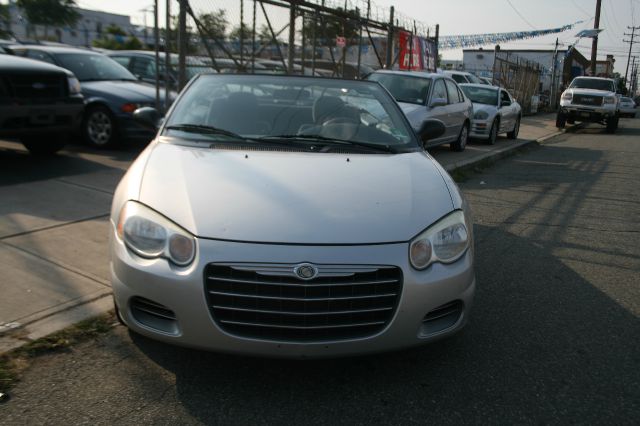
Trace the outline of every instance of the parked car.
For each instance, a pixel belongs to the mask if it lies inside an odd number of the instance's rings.
[[[78,77],[85,100],[85,108],[81,129],[84,139],[89,145],[99,148],[113,147],[123,140],[132,139],[151,140],[155,134],[151,131],[141,126],[133,120],[133,113],[138,107],[155,105],[156,92],[154,86],[138,81],[133,74],[109,57],[89,50],[67,47],[36,45],[18,45],[11,48],[15,54],[57,65],[72,71]],[[164,89],[160,93],[160,105],[164,104]],[[170,93],[171,100],[176,94]]]
[[[261,59],[256,62],[265,67],[266,69],[266,73],[284,74],[288,74],[288,68],[284,65],[282,61],[272,60],[267,60]],[[293,67],[295,75],[322,76],[317,70],[314,74],[311,68],[305,66],[304,71],[300,64],[294,64]],[[261,70],[260,73],[265,72]]]
[[[620,116],[623,117],[632,117],[632,118],[636,116],[636,105],[632,98],[626,97],[621,97],[620,102]]]
[[[424,150],[401,111],[386,90],[373,82],[279,75],[200,74],[186,87],[159,129],[158,136],[136,160],[115,191],[110,218],[111,279],[118,316],[131,330],[165,342],[218,351],[280,357],[331,357],[377,352],[426,343],[458,332],[467,321],[475,293],[473,229],[466,201],[449,175]],[[304,92],[313,100],[312,105],[300,105],[277,98],[277,93]],[[157,125],[158,112],[142,107],[135,115],[149,126]],[[433,119],[425,123],[425,133],[433,137],[444,131],[443,124]]]
[[[57,152],[65,145],[70,134],[76,131],[81,121],[84,102],[80,89],[80,84],[72,72],[54,65],[6,54],[0,54],[0,137],[19,138],[23,144],[32,154],[45,155]]]
[[[126,68],[139,79],[148,83],[155,85],[156,79],[155,51],[114,51],[107,54],[108,56]],[[185,61],[186,65],[185,70],[187,81],[202,72],[214,72],[211,66],[196,57],[186,56]],[[170,60],[171,66],[169,71],[170,85],[171,89],[177,90],[178,86],[178,64],[179,58],[177,54],[170,54]],[[165,74],[165,65],[166,57],[164,52],[159,52],[159,56],[160,64],[158,68],[159,74],[159,79],[164,86]]]
[[[616,83],[613,79],[594,77],[576,77],[561,95],[560,106],[556,119],[556,127],[563,128],[567,122],[571,124],[577,121],[582,122],[590,122],[605,125],[608,133],[615,133],[618,126],[620,114]]]
[[[213,58],[206,56],[198,56],[196,58],[215,70],[221,73],[250,73],[252,69],[260,73],[268,71],[266,67],[256,61],[252,64],[250,60],[246,59],[243,63],[237,58],[232,59],[230,58]]]
[[[379,70],[369,75],[366,79],[378,82],[384,86],[396,100],[407,117],[414,131],[419,134],[423,122],[428,119],[433,118],[440,120],[445,123],[446,131],[443,136],[425,141],[426,146],[431,147],[442,144],[450,144],[452,151],[463,151],[467,143],[473,109],[471,101],[465,96],[458,86],[455,81],[443,74],[415,72]]]
[[[492,79],[485,77],[478,77],[482,85],[483,84],[492,86],[494,85],[492,81]]]
[[[518,102],[509,94],[507,90],[496,87],[479,84],[461,84],[460,87],[465,94],[473,103],[473,117],[471,123],[470,137],[485,140],[490,144],[494,144],[498,134],[506,133],[509,139],[516,139],[518,135],[522,113],[522,109]]]
[[[460,84],[466,83],[477,84],[484,84],[478,77],[471,73],[462,71],[452,71],[448,70],[443,72],[443,73],[451,78],[455,81]]]
[[[328,77],[340,77],[348,79],[363,79],[368,75],[374,71],[374,68],[361,62],[359,70],[357,62],[348,62],[343,63],[337,57],[335,61],[324,59],[316,59],[315,64],[315,71],[319,74]],[[304,63],[305,67],[312,71],[315,62],[311,59],[305,59]],[[302,64],[302,59],[296,59],[295,64]]]

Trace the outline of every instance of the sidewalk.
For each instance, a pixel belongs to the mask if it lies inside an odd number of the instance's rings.
[[[89,153],[72,151],[56,160],[54,169],[42,172],[47,163],[35,164],[27,155],[0,157],[0,168],[6,168],[0,175],[0,262],[3,270],[0,285],[0,353],[60,330],[84,319],[106,312],[112,308],[112,301],[109,280],[107,244],[109,207],[112,191],[136,153]],[[479,141],[472,141],[463,153],[451,152],[448,146],[439,147],[429,151],[449,172],[481,162],[490,161],[503,157],[522,147],[561,134],[555,127],[555,114],[547,114],[522,118],[519,140],[510,140],[503,136],[499,137],[495,145],[487,145]],[[26,180],[11,180],[12,171],[35,176]],[[5,143],[0,141],[0,151]]]

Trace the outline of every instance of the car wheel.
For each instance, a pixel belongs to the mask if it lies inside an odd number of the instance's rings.
[[[65,134],[49,135],[44,134],[35,136],[35,135],[23,137],[21,139],[22,144],[26,147],[31,154],[37,156],[46,156],[53,155],[64,147],[69,136]]]
[[[499,123],[497,120],[494,120],[491,127],[489,134],[489,139],[488,137],[487,143],[491,145],[494,145],[496,141],[498,133]]]
[[[556,127],[559,128],[564,128],[566,124],[566,118],[565,114],[559,112],[557,115],[556,122]]]
[[[616,115],[615,117],[607,120],[606,125],[606,132],[612,134],[617,130],[619,118]]]
[[[510,139],[517,139],[519,133],[520,123],[521,120],[519,116],[516,120],[516,122],[512,131],[507,133],[507,137]]]
[[[83,129],[85,141],[90,145],[97,148],[108,148],[115,145],[115,121],[110,111],[105,106],[95,106],[89,108],[85,113],[83,125]]]
[[[466,146],[468,139],[468,132],[469,126],[466,122],[460,132],[459,136],[456,142],[450,144],[450,148],[452,151],[461,152],[466,148]]]

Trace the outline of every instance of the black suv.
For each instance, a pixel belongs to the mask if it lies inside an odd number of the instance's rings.
[[[55,153],[63,147],[71,133],[76,132],[81,122],[84,105],[84,99],[80,92],[80,85],[73,73],[59,67],[33,60],[0,53],[0,137],[18,138],[32,154],[44,155]]]

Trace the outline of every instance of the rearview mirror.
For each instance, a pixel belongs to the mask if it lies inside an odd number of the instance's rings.
[[[418,132],[419,138],[424,142],[435,139],[441,136],[445,133],[446,129],[444,124],[442,121],[435,119],[428,119],[423,122]]]
[[[443,98],[435,98],[431,100],[430,107],[435,107],[446,106],[447,104],[447,100]]]
[[[135,110],[133,116],[134,120],[141,125],[149,129],[156,131],[160,128],[163,118],[161,114],[154,108],[150,107],[143,107]]]

